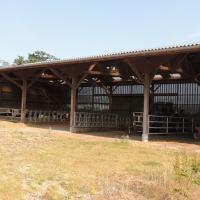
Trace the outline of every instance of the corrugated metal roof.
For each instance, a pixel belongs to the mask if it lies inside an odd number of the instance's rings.
[[[196,43],[194,44],[188,44],[184,45],[170,46],[158,48],[145,49],[130,51],[122,52],[107,54],[98,55],[94,56],[82,57],[78,57],[70,59],[65,59],[59,60],[39,62],[35,63],[31,63],[20,65],[14,65],[5,67],[1,67],[0,70],[1,71],[13,69],[17,69],[32,68],[37,66],[41,66],[63,64],[73,64],[98,61],[108,60],[119,59],[129,57],[143,56],[152,55],[159,55],[171,53],[184,53],[194,51],[200,51],[200,43]]]

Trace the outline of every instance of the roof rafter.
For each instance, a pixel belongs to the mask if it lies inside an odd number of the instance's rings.
[[[143,83],[144,81],[144,77],[142,75],[130,60],[126,59],[123,61],[128,64],[128,65],[132,71],[136,76],[136,78],[137,78],[139,83]]]
[[[88,75],[90,72],[91,74],[91,72],[95,67],[97,64],[97,62],[96,62],[92,64],[91,64],[88,69],[89,70],[85,72],[82,76],[78,82],[76,86],[76,88],[78,88],[82,82]]]
[[[57,70],[53,68],[46,68],[49,70],[56,76],[62,80],[65,81],[67,85],[68,85],[71,89],[72,85],[68,79],[66,79],[68,78],[63,75],[61,74],[63,73],[61,73]]]
[[[39,79],[43,72],[44,73],[47,69],[46,68],[42,70],[37,73],[36,74],[34,77],[33,81],[32,79],[31,82],[28,84],[27,89],[28,89]]]
[[[8,75],[4,73],[0,72],[0,75],[4,78],[12,83],[21,89],[22,89],[22,85],[21,85],[16,81],[13,79]]]

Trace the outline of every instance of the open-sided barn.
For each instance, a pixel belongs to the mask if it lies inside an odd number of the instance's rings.
[[[165,133],[193,133],[195,124],[198,123],[198,114],[200,111],[200,44],[193,44],[191,45],[179,46],[155,49],[151,49],[81,58],[27,64],[15,66],[1,67],[0,72],[1,77],[0,81],[0,113],[3,117],[8,116],[12,118],[20,118],[22,122],[37,122],[64,121],[70,115],[70,130],[74,132],[94,130],[100,130],[128,128],[132,126],[137,132],[141,132],[143,141],[148,141],[148,134]]]

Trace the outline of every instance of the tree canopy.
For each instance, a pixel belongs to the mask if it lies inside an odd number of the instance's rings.
[[[24,57],[23,56],[19,56],[14,60],[14,64],[21,65],[26,63],[26,61]]]
[[[43,51],[36,51],[34,52],[29,54],[28,57],[28,62],[31,63],[44,61],[57,60],[59,59],[54,56]]]
[[[29,63],[41,62],[44,61],[59,60],[59,59],[52,55],[47,53],[44,51],[36,51],[32,53],[30,53],[29,52],[28,57],[26,60],[23,56],[19,56],[14,60],[14,64],[19,65]]]

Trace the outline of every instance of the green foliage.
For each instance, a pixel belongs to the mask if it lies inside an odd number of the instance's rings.
[[[19,65],[25,64],[28,63],[42,62],[44,61],[59,60],[59,59],[54,56],[43,51],[36,51],[32,53],[29,53],[28,55],[28,59],[26,60],[23,56],[19,56],[14,60],[14,64]]]
[[[34,52],[29,54],[28,57],[28,62],[31,63],[46,61],[54,60],[58,60],[59,59],[54,56],[47,53],[43,51],[36,51]]]
[[[14,60],[14,64],[19,65],[25,64],[27,62],[23,56],[19,56]]]
[[[195,155],[189,156],[186,154],[179,154],[181,155],[177,155],[176,158],[174,166],[174,170],[177,181],[180,182],[184,179],[190,182],[194,183],[198,185],[200,185],[200,160],[199,155]]]

